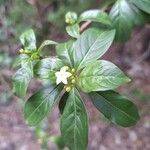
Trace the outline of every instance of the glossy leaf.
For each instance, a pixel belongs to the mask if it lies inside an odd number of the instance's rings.
[[[55,72],[60,70],[64,65],[60,59],[56,58],[47,58],[43,59],[36,64],[34,68],[34,71],[35,75],[41,79],[45,79],[49,81],[52,85],[52,83],[56,83],[56,79]]]
[[[26,69],[29,74],[31,74],[32,77],[33,75],[33,62],[31,58],[24,54],[22,54],[20,55],[21,63],[21,67]]]
[[[67,65],[71,67],[73,66],[73,60],[72,56],[73,50],[73,48],[72,44],[73,46],[73,41],[69,41],[69,42],[58,44],[56,47],[56,51],[59,58]]]
[[[149,17],[150,16],[139,9],[133,4],[131,2],[130,7],[132,8],[134,16],[134,24],[137,25],[142,25],[146,23],[146,21],[147,23],[149,19],[150,21]]]
[[[20,56],[20,60],[19,65],[20,63],[21,67],[14,75],[12,79],[13,79],[13,91],[15,94],[16,95],[20,97],[25,96],[26,94],[27,89],[31,79],[32,79],[33,75],[33,65],[32,61],[27,55],[21,54]]]
[[[55,85],[39,90],[38,92],[29,98],[25,105],[24,110],[24,115],[26,120],[29,125],[34,126],[38,125],[44,118],[52,109],[56,102],[60,99],[62,88],[62,86],[61,85],[57,86],[53,86]]]
[[[113,91],[105,91],[103,92],[94,92],[90,93],[91,98],[93,103],[98,110],[103,113],[105,117],[109,119],[110,121],[123,127],[127,127],[135,125],[139,119],[139,116],[138,111],[135,105],[125,97]]]
[[[68,146],[70,150],[86,150],[88,139],[88,121],[86,112],[85,108],[78,91],[76,89],[72,89],[66,103],[63,113],[61,117],[61,122],[60,126],[63,139],[64,142],[66,146]]]
[[[115,35],[115,30],[100,30],[93,28],[85,31],[77,40],[74,44],[74,49],[73,53],[74,63],[75,68],[79,68],[77,69],[79,70],[84,67],[89,63],[94,60],[98,59],[100,57],[108,50],[112,43]]]
[[[78,80],[79,87],[80,87],[82,91],[86,92],[97,91],[103,91],[107,90],[114,89],[123,84],[130,81],[130,79],[126,76],[125,75],[117,66],[110,62],[104,60],[100,60],[92,63],[86,66],[81,73]]]
[[[59,44],[57,42],[49,40],[45,40],[40,46],[38,50],[39,51],[40,51],[46,46]]]
[[[20,66],[21,62],[21,60],[20,56],[17,56],[14,61],[12,65],[12,68],[18,68],[16,67]]]
[[[131,7],[130,6],[129,2],[126,0],[117,0],[117,1],[112,8],[110,12],[110,15],[112,19],[113,23],[112,22],[112,27],[116,29],[116,40],[120,42],[123,42],[129,39],[134,22],[134,13]]]
[[[77,38],[81,35],[80,34],[79,24],[75,24],[73,25],[67,26],[66,29],[67,33],[72,37]]]
[[[107,15],[108,14],[100,10],[96,9],[92,10],[89,10],[82,13],[79,17],[79,22],[86,21],[90,20],[91,21],[98,22],[108,25],[112,24],[111,23],[111,18]]]
[[[132,2],[140,9],[145,12],[149,14],[150,14],[150,0],[129,0]]]
[[[26,95],[26,92],[30,81],[32,77],[31,71],[28,70],[24,68],[21,68],[14,74],[13,79],[13,91],[17,97],[18,96],[21,97]]]
[[[36,49],[36,38],[33,30],[31,29],[30,29],[26,31],[20,36],[20,40],[22,44],[24,47],[24,49],[32,51],[35,51]]]

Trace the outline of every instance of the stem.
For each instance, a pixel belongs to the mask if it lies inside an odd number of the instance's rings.
[[[92,21],[86,21],[86,22],[82,24],[80,28],[80,32],[82,32],[91,25]],[[102,7],[100,9],[103,11],[107,10],[108,7],[115,2],[115,1],[116,0],[112,1],[108,3],[108,2],[102,5]]]
[[[86,22],[82,24],[80,28],[80,32],[82,32],[88,27],[91,25],[92,21],[86,21]]]

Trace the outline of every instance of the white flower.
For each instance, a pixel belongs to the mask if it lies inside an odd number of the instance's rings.
[[[71,73],[66,71],[67,69],[67,67],[62,67],[61,70],[55,73],[57,80],[56,78],[56,83],[57,85],[62,82],[62,83],[67,84],[68,83],[67,78],[68,78],[73,75]]]

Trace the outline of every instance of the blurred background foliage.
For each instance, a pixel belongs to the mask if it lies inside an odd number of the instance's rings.
[[[65,24],[64,17],[67,11],[74,11],[78,13],[78,14],[89,8],[92,8],[97,7],[98,0],[93,3],[93,0],[41,0],[0,0],[0,34],[4,36],[0,36],[0,42],[7,43],[8,43],[8,38],[11,43],[16,42],[16,37],[18,41],[18,36],[26,29],[31,27],[35,29],[38,37],[40,40],[52,34],[54,32],[56,37],[59,33],[59,35],[65,31]]]

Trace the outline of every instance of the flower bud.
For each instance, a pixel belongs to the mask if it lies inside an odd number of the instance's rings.
[[[24,53],[24,50],[22,49],[19,50],[20,53]]]
[[[70,92],[71,91],[71,87],[69,86],[66,88],[66,92]]]
[[[70,70],[69,69],[69,67],[67,66],[62,67],[65,68],[66,71]]]
[[[75,69],[74,68],[70,71],[73,73],[75,73]]]
[[[68,12],[65,16],[65,22],[68,24],[72,25],[76,23],[77,22],[77,18],[78,18],[76,13],[74,12]]]
[[[73,84],[76,82],[75,79],[72,79],[71,82]]]
[[[67,86],[66,84],[64,87],[65,91],[66,90]]]
[[[26,54],[30,54],[31,52],[28,50],[24,50],[25,55]]]

